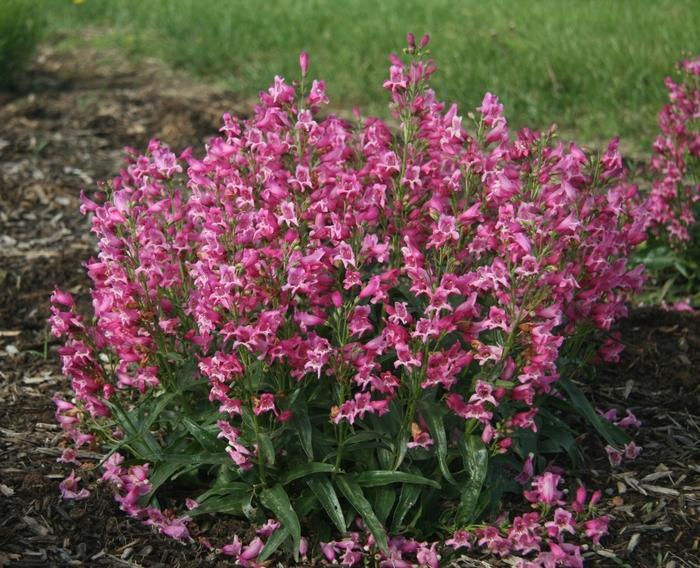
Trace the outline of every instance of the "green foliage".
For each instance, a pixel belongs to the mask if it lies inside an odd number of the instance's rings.
[[[0,5],[0,87],[7,87],[13,85],[31,57],[43,32],[45,22],[37,3],[31,0],[1,0]]]
[[[672,248],[662,239],[652,238],[641,247],[637,254],[637,261],[644,265],[648,276],[647,288],[640,298],[641,303],[656,305],[664,303],[671,305],[680,301],[687,301],[692,306],[700,306],[700,223],[695,223],[690,229],[691,239],[681,247]],[[694,214],[696,219],[700,218],[700,207],[697,203],[694,208]]]

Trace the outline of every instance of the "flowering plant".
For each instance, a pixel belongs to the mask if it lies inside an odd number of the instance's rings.
[[[647,223],[652,237],[641,259],[660,283],[660,301],[666,297],[697,295],[700,284],[696,278],[700,265],[700,256],[698,226],[696,222],[700,197],[700,56],[679,62],[680,81],[667,77],[666,82],[669,102],[661,109],[658,119],[660,133],[654,142],[651,163],[651,187],[646,203]],[[679,309],[689,309],[688,300],[676,304]]]
[[[393,55],[386,87],[398,128],[356,114],[356,123],[318,114],[328,102],[323,81],[307,81],[308,57],[300,56],[302,80],[294,86],[278,76],[247,121],[225,115],[220,137],[211,139],[202,158],[189,149],[177,156],[155,139],[145,155],[132,154],[124,171],[108,186],[100,204],[83,197],[82,211],[91,213],[100,254],[86,265],[92,284],[92,318],[79,316],[72,296],[57,290],[53,297],[53,334],[66,338],[60,354],[75,395],[74,401],[57,400],[57,416],[76,448],[89,443],[107,450],[103,479],[113,483],[122,510],[184,540],[196,532],[195,516],[212,512],[238,515],[263,524],[260,535],[245,548],[238,539],[222,550],[243,563],[260,563],[282,545],[297,556],[307,551],[302,526],[324,541],[327,556],[356,553],[360,537],[347,536],[354,519],[386,559],[419,552],[430,566],[434,557],[411,538],[436,539],[482,526],[481,520],[497,513],[502,495],[523,485],[547,463],[541,455],[571,448],[573,437],[554,409],[580,413],[618,447],[628,438],[598,415],[570,380],[561,379],[558,361],[572,361],[595,329],[606,331],[625,313],[624,299],[641,286],[642,269],[627,266],[629,251],[644,239],[644,225],[636,210],[636,188],[626,182],[616,139],[600,158],[592,158],[576,145],[556,141],[555,133],[523,130],[511,138],[499,99],[488,93],[473,118],[474,133],[467,131],[456,106],[445,107],[428,85],[435,68],[423,39],[418,43],[410,36],[405,60]],[[559,548],[573,521],[570,513],[555,513],[553,529],[528,516],[524,531]],[[526,495],[547,515],[564,502],[550,471]],[[180,483],[188,512],[177,517],[178,503],[163,489]],[[609,337],[598,353],[614,360],[620,347]],[[84,497],[74,475],[62,487],[73,498]],[[494,531],[480,527],[482,544],[497,541]],[[583,494],[573,512],[587,516]]]

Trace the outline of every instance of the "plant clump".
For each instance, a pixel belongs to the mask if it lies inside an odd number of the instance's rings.
[[[52,299],[52,332],[66,341],[60,352],[75,398],[57,401],[57,416],[72,444],[61,459],[75,462],[75,448],[89,445],[106,452],[102,479],[112,484],[121,509],[174,538],[207,540],[196,525],[199,514],[237,515],[261,528],[247,544],[236,537],[219,550],[252,567],[282,550],[298,559],[312,552],[350,566],[375,553],[383,566],[435,565],[450,550],[479,546],[538,565],[580,565],[580,539],[599,541],[608,521],[594,512],[599,493],[589,499],[583,487],[569,500],[551,458],[564,450],[575,460],[575,439],[565,414],[582,414],[619,453],[630,438],[595,412],[570,378],[595,358],[616,359],[621,347],[609,330],[626,313],[625,300],[641,288],[644,273],[627,259],[646,236],[636,187],[627,182],[615,139],[599,158],[556,138],[555,130],[510,133],[499,98],[489,93],[469,120],[438,100],[428,81],[435,70],[424,39],[410,37],[404,59],[394,55],[386,83],[396,127],[358,113],[354,122],[321,113],[328,100],[323,81],[308,79],[308,56],[300,57],[301,80],[293,85],[278,76],[245,122],[225,114],[220,136],[210,140],[201,156],[189,149],[178,155],[154,139],[143,156],[132,151],[125,168],[95,201],[83,196],[82,212],[91,214],[100,253],[86,265],[92,284],[92,314],[81,316],[71,295],[57,290]],[[73,474],[61,486],[67,498],[84,498],[88,494]],[[530,511],[509,519],[502,509],[519,494]]]

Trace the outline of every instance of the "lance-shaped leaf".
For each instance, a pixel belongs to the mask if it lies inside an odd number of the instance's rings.
[[[370,471],[365,471],[354,476],[355,482],[362,487],[374,487],[383,486],[395,483],[405,483],[421,485],[427,485],[438,489],[442,488],[438,482],[419,475],[399,471],[387,470],[372,470]]]
[[[332,473],[336,471],[334,464],[323,463],[319,462],[310,462],[312,463],[307,463],[294,468],[281,478],[281,483],[285,485],[295,480],[319,473]]]
[[[343,511],[332,483],[328,477],[319,475],[315,475],[304,478],[306,482],[332,522],[342,535],[346,530],[346,526]]]
[[[423,488],[422,486],[410,484],[406,484],[402,486],[400,497],[393,514],[392,533],[398,533],[408,512],[415,506],[419,499]]]
[[[565,393],[569,399],[574,410],[586,419],[607,442],[613,446],[620,447],[629,442],[631,439],[627,433],[598,414],[580,389],[568,378],[562,378],[556,383]]]
[[[447,462],[447,442],[442,413],[435,404],[425,404],[422,408],[422,415],[426,421],[431,435],[436,445],[436,452],[440,469],[443,476],[448,483],[455,485],[456,481],[449,470]]]
[[[272,512],[292,536],[294,549],[294,555],[295,561],[298,561],[298,551],[301,538],[301,526],[297,514],[292,506],[288,496],[282,485],[278,484],[270,488],[263,489],[260,493],[260,501],[264,507]]]
[[[258,564],[263,562],[271,556],[287,539],[291,537],[290,531],[285,527],[280,527],[270,536],[256,560]]]
[[[465,471],[469,474],[469,478],[462,487],[460,503],[457,510],[457,516],[456,520],[458,525],[470,524],[474,519],[475,512],[478,501],[488,469],[488,453],[486,448],[478,436],[467,436],[460,440],[460,449],[462,454]]]
[[[362,489],[352,477],[344,475],[336,477],[336,482],[338,487],[345,497],[360,515],[367,527],[373,535],[378,546],[384,553],[388,552],[388,548],[387,535],[384,528],[373,510],[371,505],[364,495]]]

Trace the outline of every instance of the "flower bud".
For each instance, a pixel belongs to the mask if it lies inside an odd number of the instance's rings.
[[[299,65],[301,70],[302,76],[306,76],[308,69],[309,61],[309,57],[308,52],[304,51],[300,53],[299,58]]]
[[[430,40],[430,37],[428,33],[425,33],[421,38],[419,43],[420,47],[421,48],[425,48],[428,44]]]
[[[408,45],[408,49],[409,53],[413,53],[415,51],[416,45],[416,41],[415,36],[413,33],[409,32],[406,37],[406,40]]]

